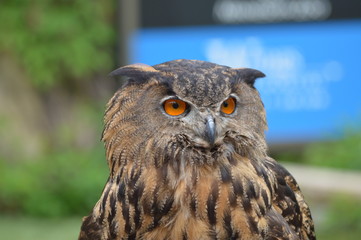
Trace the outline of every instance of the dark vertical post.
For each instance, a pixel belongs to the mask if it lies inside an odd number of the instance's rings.
[[[117,43],[118,47],[117,48],[117,57],[116,61],[118,66],[123,66],[129,64],[130,50],[129,40],[131,35],[139,26],[140,19],[140,15],[139,0],[117,0],[117,24],[118,28],[117,30],[118,34],[117,38],[118,38]]]

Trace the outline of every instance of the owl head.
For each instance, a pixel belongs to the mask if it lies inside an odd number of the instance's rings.
[[[249,157],[266,154],[266,145],[263,132],[267,129],[264,106],[254,85],[256,79],[265,76],[261,71],[247,68],[232,68],[203,61],[189,60],[176,60],[153,66],[138,64],[122,67],[112,72],[111,75],[127,76],[127,80],[121,89],[117,91],[108,104],[105,116],[105,128],[103,134],[109,165],[112,171],[128,161],[146,166],[151,164],[160,165],[176,159],[191,164],[214,164],[220,156],[224,156],[235,151],[241,155]]]

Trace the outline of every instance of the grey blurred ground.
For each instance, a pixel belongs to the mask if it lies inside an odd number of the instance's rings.
[[[303,165],[292,164],[286,163],[288,164],[283,164],[296,179],[303,190],[303,191],[307,191],[308,194],[315,194],[320,196],[318,197],[326,196],[335,193],[343,193],[353,195],[357,197],[361,198],[361,172],[355,171],[351,171],[330,169],[317,167],[311,167]]]

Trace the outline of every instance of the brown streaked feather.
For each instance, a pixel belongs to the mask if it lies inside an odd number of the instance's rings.
[[[269,158],[266,162],[269,168],[272,169],[277,177],[277,182],[278,186],[276,190],[273,205],[277,211],[278,211],[291,227],[295,231],[296,231],[300,239],[316,239],[315,234],[314,228],[314,224],[311,215],[310,210],[304,199],[303,195],[296,181],[290,173],[282,166],[273,160]]]

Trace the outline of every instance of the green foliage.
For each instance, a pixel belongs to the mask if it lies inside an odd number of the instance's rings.
[[[42,159],[35,161],[28,161],[21,165],[2,162],[2,166],[0,166],[0,174],[2,177],[0,184],[0,206],[4,212],[10,212],[21,213],[34,216],[55,217],[61,216],[82,215],[88,214],[98,199],[108,175],[107,167],[102,146],[86,152],[68,150],[64,152],[58,152],[48,155]]]
[[[57,218],[51,219],[17,216],[6,216],[0,215],[0,233],[1,239],[32,240],[56,240],[73,239],[77,239],[80,229],[81,221],[81,217],[78,216],[73,218]]]
[[[355,127],[349,130],[345,130],[337,140],[320,142],[316,143],[312,143],[306,146],[303,152],[300,153],[292,151],[286,151],[275,157],[279,161],[300,163],[318,166],[328,167],[342,169],[361,170],[361,130]]]
[[[322,225],[316,226],[316,230],[318,239],[322,239],[335,240],[342,239],[355,240],[360,239],[361,233],[361,209],[360,200],[354,197],[350,196],[338,196],[333,198],[325,217],[325,221]]]
[[[54,138],[44,136],[45,145],[44,150],[39,157],[8,158],[0,151],[0,212],[8,214],[17,214],[40,217],[84,216],[90,212],[99,198],[109,173],[106,161],[103,145],[99,139],[102,127],[101,120],[105,103],[96,103],[83,100],[79,100],[71,105],[71,109],[67,109],[68,116],[63,121],[59,121],[51,130]],[[9,147],[14,156],[19,153],[18,142],[14,141],[14,145]],[[8,135],[4,122],[0,120],[0,131],[4,129],[3,133]]]
[[[91,76],[96,72],[112,67],[112,57],[110,53],[113,47],[114,31],[112,24],[114,12],[113,1],[90,1],[86,0],[68,1],[43,0],[29,1],[6,0],[1,2],[0,13],[1,18],[0,25],[1,34],[0,51],[20,63],[31,79],[35,86],[44,89],[68,79],[80,81],[85,80],[87,76]]]
[[[331,142],[327,142],[310,145],[304,152],[304,157],[305,162],[313,165],[331,167],[335,168],[344,169],[361,170],[361,131],[354,129],[356,130],[350,130],[345,132],[344,136],[339,140]]]

